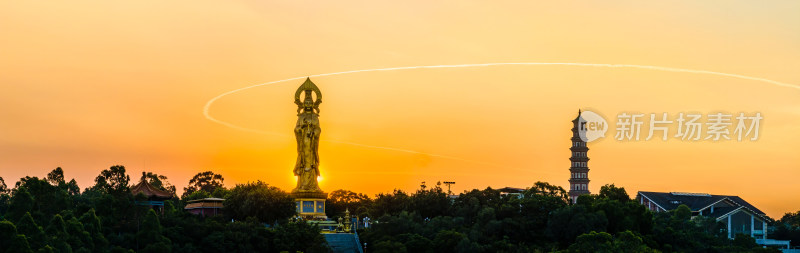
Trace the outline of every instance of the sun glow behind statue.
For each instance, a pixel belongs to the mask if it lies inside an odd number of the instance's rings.
[[[672,72],[698,74],[709,75],[740,79],[764,83],[786,88],[790,88],[800,90],[800,86],[764,78],[728,73],[710,71],[646,65],[620,64],[549,62],[513,62],[511,63],[491,63],[469,64],[414,66],[368,69],[336,72],[297,77],[268,82],[244,87],[223,93],[209,100],[204,106],[203,111],[205,118],[209,120],[237,130],[270,135],[289,136],[287,134],[244,127],[215,118],[210,114],[210,110],[213,104],[218,100],[226,96],[258,87],[292,81],[299,80],[310,77],[320,77],[372,72],[378,72],[423,69],[469,68],[499,66],[559,66],[605,68],[621,68],[667,72]],[[358,143],[340,140],[324,139],[320,139],[322,141],[350,145],[365,148],[401,152],[415,154],[422,154],[434,157],[496,167],[508,167],[497,164],[489,163],[451,156],[406,149]]]

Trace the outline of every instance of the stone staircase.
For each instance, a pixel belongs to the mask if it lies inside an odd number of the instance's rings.
[[[351,233],[324,233],[325,238],[327,241],[329,246],[334,253],[363,253],[357,234]]]

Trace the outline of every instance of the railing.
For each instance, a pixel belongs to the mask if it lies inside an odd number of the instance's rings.
[[[150,206],[164,206],[164,201],[134,201],[134,203],[137,205]]]
[[[352,229],[354,236],[355,242],[359,253],[361,253],[363,252],[362,245],[360,242],[359,237],[357,232],[358,224],[358,220],[357,218],[353,218],[353,224],[355,224],[355,228]]]
[[[760,245],[769,246],[777,246],[781,247],[784,251],[782,252],[787,252],[786,249],[790,248],[790,242],[789,240],[785,240],[765,239],[756,239],[756,243]]]

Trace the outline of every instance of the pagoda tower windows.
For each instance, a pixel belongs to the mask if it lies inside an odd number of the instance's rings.
[[[571,176],[569,180],[570,186],[569,196],[572,202],[575,203],[580,195],[590,194],[588,187],[589,182],[588,175],[589,170],[588,165],[589,158],[588,157],[588,147],[586,147],[586,142],[580,138],[579,126],[581,121],[581,111],[579,110],[578,116],[573,121],[573,128],[571,129],[573,133],[571,140],[572,142],[570,162],[571,166],[569,169],[571,173]]]

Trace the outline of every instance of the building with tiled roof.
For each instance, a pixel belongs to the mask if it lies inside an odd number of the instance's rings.
[[[185,210],[193,214],[204,216],[211,216],[218,215],[222,214],[222,210],[224,206],[223,203],[225,199],[219,198],[203,198],[205,199],[200,199],[188,201],[184,209]]]
[[[135,196],[143,195],[145,198],[145,200],[139,199],[135,201],[135,205],[147,206],[153,209],[162,214],[163,214],[164,210],[164,201],[173,198],[174,194],[170,192],[159,189],[150,184],[148,181],[147,181],[143,171],[143,175],[139,183],[135,185],[130,188],[132,194]]]
[[[748,202],[737,196],[723,195],[713,195],[705,193],[659,192],[651,192],[641,191],[637,193],[636,200],[650,210],[654,212],[663,212],[673,210],[682,205],[687,205],[692,212],[692,216],[701,216],[712,217],[721,222],[727,224],[728,237],[732,239],[737,234],[745,234],[757,239],[757,241],[763,241],[767,240],[767,223],[772,220],[763,212]]]
[[[139,194],[142,194],[149,199],[167,200],[172,198],[173,194],[170,192],[158,189],[153,186],[143,177],[138,184],[131,187],[131,193],[135,196]]]

